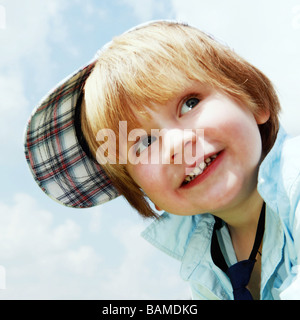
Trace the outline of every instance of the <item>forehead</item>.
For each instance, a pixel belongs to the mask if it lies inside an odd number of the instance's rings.
[[[212,85],[208,83],[204,83],[199,81],[193,80],[188,80],[181,86],[172,90],[172,95],[168,91],[165,95],[163,92],[161,98],[154,99],[148,98],[139,104],[139,108],[142,104],[142,109],[137,108],[135,109],[136,106],[132,105],[132,110],[135,111],[135,118],[138,124],[144,123],[156,117],[166,109],[170,107],[178,108],[185,100],[189,96],[195,95],[200,98],[208,95],[214,89]]]

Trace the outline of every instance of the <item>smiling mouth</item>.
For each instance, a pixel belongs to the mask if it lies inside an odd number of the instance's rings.
[[[213,163],[221,152],[219,152],[215,154],[208,157],[202,162],[197,166],[187,175],[182,184],[182,186],[184,186],[188,184],[192,181],[197,177],[203,174],[208,167]]]

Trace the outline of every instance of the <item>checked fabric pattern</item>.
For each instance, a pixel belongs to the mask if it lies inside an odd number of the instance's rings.
[[[108,201],[118,196],[118,193],[103,170],[100,165],[91,160],[84,152],[77,139],[74,122],[76,105],[84,84],[94,66],[95,62],[93,62],[72,75],[59,84],[39,105],[34,111],[28,123],[27,129],[25,133],[25,151],[26,159],[36,182],[45,193],[53,199],[66,206],[78,208],[88,208]]]

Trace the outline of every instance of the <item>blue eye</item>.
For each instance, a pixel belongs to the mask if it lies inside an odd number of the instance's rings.
[[[136,151],[136,155],[138,156],[147,148],[154,142],[158,139],[157,138],[153,136],[146,136],[148,137],[141,138],[139,142],[137,144]]]
[[[183,103],[181,110],[180,115],[182,115],[186,113],[195,107],[200,101],[198,98],[194,97],[193,97],[191,98],[190,98]]]

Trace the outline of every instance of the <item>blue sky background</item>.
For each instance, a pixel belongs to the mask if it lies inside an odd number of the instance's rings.
[[[64,208],[51,200],[41,192],[31,177],[23,153],[23,132],[30,113],[39,100],[59,81],[89,61],[100,48],[113,37],[140,23],[155,19],[176,19],[190,23],[213,35],[266,73],[276,86],[283,108],[281,120],[286,129],[293,134],[299,134],[300,102],[300,1],[262,0],[243,1],[239,0],[142,0],[0,0],[0,139],[1,149],[0,164],[1,182],[0,205],[0,264],[5,270],[6,289],[2,289],[0,280],[0,299],[190,299],[188,287],[179,277],[180,263],[153,248],[138,235],[150,222],[141,219],[121,198],[93,209],[79,210]]]

